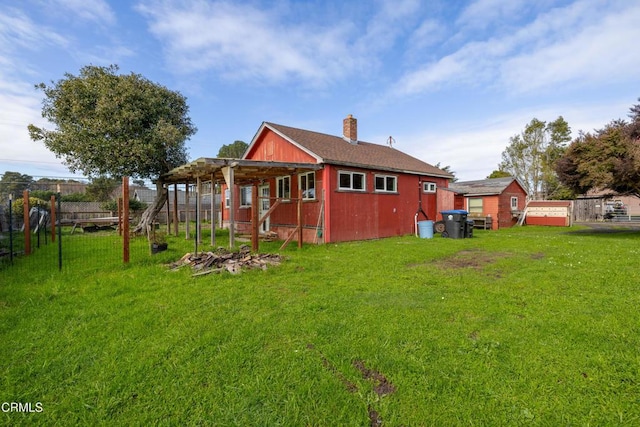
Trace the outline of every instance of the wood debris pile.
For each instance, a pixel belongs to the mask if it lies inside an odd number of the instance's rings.
[[[252,254],[248,246],[243,245],[238,252],[231,252],[220,246],[215,252],[209,252],[187,253],[179,260],[169,265],[170,271],[176,271],[181,268],[186,266],[190,266],[194,272],[193,276],[197,276],[227,271],[232,274],[238,274],[244,269],[259,269],[266,270],[269,265],[276,266],[282,262],[283,257],[277,254]]]

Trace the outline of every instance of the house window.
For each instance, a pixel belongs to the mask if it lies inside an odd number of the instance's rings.
[[[365,181],[365,173],[343,171],[339,171],[339,190],[345,190],[366,191]]]
[[[518,208],[518,197],[512,196],[510,200],[511,200],[511,210],[517,210]]]
[[[230,206],[230,192],[229,188],[226,188],[224,194],[224,204],[226,208],[229,208]]]
[[[375,192],[397,192],[397,177],[389,175],[375,175]]]
[[[276,197],[283,199],[290,199],[291,196],[290,191],[290,180],[291,182],[290,176],[284,176],[276,179]]]
[[[240,206],[243,207],[250,207],[252,203],[252,187],[250,186],[244,186],[240,188]]]
[[[302,192],[302,196],[303,200],[313,200],[316,198],[315,191],[315,173],[314,171],[302,174],[299,175],[300,183],[300,187]]]
[[[468,201],[468,208],[469,214],[475,214],[482,215],[483,213],[483,199],[481,198],[469,198]]]
[[[436,191],[436,183],[432,182],[423,182],[423,192],[426,193],[435,193]]]

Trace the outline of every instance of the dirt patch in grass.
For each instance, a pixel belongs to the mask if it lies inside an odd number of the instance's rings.
[[[348,380],[343,373],[338,370],[328,359],[321,351],[317,350],[312,343],[307,344],[307,349],[312,351],[316,351],[319,355],[322,361],[323,366],[335,376],[345,387],[349,392],[353,393],[357,392],[358,388],[356,384]]]
[[[373,390],[379,398],[396,392],[396,388],[388,379],[385,375],[378,371],[367,367],[363,360],[354,360],[352,364],[360,373],[363,379],[370,381],[373,386]],[[345,387],[351,393],[358,393],[358,386],[347,378],[343,373],[339,371],[323,353],[312,344],[308,343],[307,349],[315,352],[319,355],[323,366],[337,378]],[[382,426],[382,420],[378,412],[371,403],[367,407],[367,413],[371,427],[375,427]]]
[[[444,269],[454,269],[467,268],[479,270],[486,266],[494,263],[498,260],[512,256],[511,254],[498,252],[489,252],[478,249],[469,249],[460,251],[450,256],[435,261],[434,264],[438,267]]]
[[[367,368],[364,361],[360,360],[353,361],[353,366],[360,371],[364,379],[372,381],[374,386],[373,390],[378,396],[382,396],[390,394],[396,391],[395,386],[381,373],[375,370]]]

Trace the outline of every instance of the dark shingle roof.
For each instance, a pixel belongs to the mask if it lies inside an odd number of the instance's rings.
[[[458,192],[468,195],[491,195],[500,194],[516,179],[512,177],[506,177],[502,178],[494,178],[481,180],[469,181],[450,183],[449,188]]]
[[[393,171],[452,178],[450,173],[388,146],[359,141],[354,145],[341,137],[286,126],[273,123],[265,122],[264,125],[287,139],[293,143],[298,145],[320,158],[320,162],[332,164]]]

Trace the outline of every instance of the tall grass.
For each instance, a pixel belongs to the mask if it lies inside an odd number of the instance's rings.
[[[33,260],[18,260],[15,266],[0,272],[0,402],[42,402],[42,413],[0,412],[0,420],[13,425],[147,425],[371,425],[378,421],[386,425],[632,425],[640,424],[640,280],[638,232],[595,234],[584,230],[526,227],[490,232],[476,232],[473,239],[420,239],[409,237],[285,249],[286,262],[263,271],[193,277],[186,268],[172,273],[163,265],[193,250],[193,242],[172,237],[169,251],[152,257],[146,254],[144,240],[132,244],[140,250],[127,267],[121,264],[117,244],[100,254],[81,255],[82,235],[73,241],[83,262],[62,270],[35,268]],[[46,248],[35,255],[44,262],[56,252]],[[278,242],[261,244],[262,252],[277,251]],[[380,392],[381,377],[390,386]],[[218,235],[219,244],[226,245],[224,234]]]

